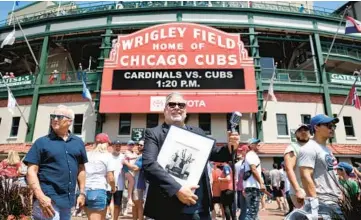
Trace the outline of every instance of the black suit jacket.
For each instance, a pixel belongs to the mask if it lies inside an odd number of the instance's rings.
[[[149,183],[149,187],[144,211],[145,215],[156,220],[161,219],[167,220],[176,219],[181,213],[182,209],[185,205],[178,200],[176,194],[182,186],[177,182],[158,164],[157,159],[159,153],[169,129],[167,124],[164,123],[154,128],[146,129],[145,134],[145,139],[143,155],[143,167],[146,179]],[[200,181],[203,181],[205,188],[204,197],[202,204],[205,209],[209,207],[212,211],[213,208],[210,183],[206,165],[204,169],[203,174]],[[209,159],[212,161],[223,162],[231,161],[231,155],[227,147],[219,147],[213,146]],[[205,135],[203,130],[199,128],[187,125],[187,130],[203,135]]]

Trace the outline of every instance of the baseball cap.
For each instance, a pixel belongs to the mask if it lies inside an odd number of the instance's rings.
[[[249,149],[248,145],[243,145],[240,147],[240,151],[249,150]]]
[[[127,143],[127,145],[135,145],[135,142],[133,140],[129,140]]]
[[[258,139],[256,138],[252,138],[248,140],[248,144],[256,144],[262,142]]]
[[[331,122],[335,123],[335,124],[339,122],[339,119],[337,118],[330,117],[326,115],[322,114],[319,114],[311,118],[311,123],[310,121],[311,127],[311,129],[313,129],[315,125],[326,123],[331,123]]]
[[[108,135],[105,133],[100,133],[96,135],[95,142],[98,143],[109,143],[111,142]]]
[[[353,169],[352,165],[351,165],[348,163],[344,162],[340,162],[337,167],[338,169],[342,169],[348,174],[346,175],[350,175],[352,173]]]
[[[299,126],[297,127],[295,132],[296,132],[300,129],[303,128],[307,128],[305,129],[310,130],[309,126],[305,124],[299,124],[301,125],[297,125]]]
[[[111,143],[114,145],[121,145],[123,143],[119,140],[116,140]]]
[[[137,143],[140,145],[144,145],[144,141],[142,140]]]

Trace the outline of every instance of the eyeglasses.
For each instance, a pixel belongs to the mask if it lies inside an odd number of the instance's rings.
[[[50,117],[53,121],[56,117],[58,120],[63,120],[64,118],[68,119],[72,119],[68,116],[63,115],[51,114],[50,114]]]
[[[328,128],[329,129],[336,129],[337,126],[333,123],[322,123],[317,126],[324,126]]]
[[[186,103],[181,103],[173,102],[169,102],[168,105],[170,108],[175,108],[177,105],[179,108],[180,109],[184,109],[186,107]]]

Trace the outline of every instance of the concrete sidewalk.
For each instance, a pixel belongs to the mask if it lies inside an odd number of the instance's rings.
[[[285,212],[281,212],[281,211],[277,209],[277,205],[275,201],[270,204],[266,204],[266,210],[260,212],[259,214],[260,220],[280,220],[284,219],[284,216]],[[132,216],[130,215],[126,215],[128,216],[122,216],[118,219],[127,220],[132,220]],[[82,220],[87,219],[85,216],[83,217],[73,217],[72,220]],[[217,218],[217,220],[222,220],[222,218]]]

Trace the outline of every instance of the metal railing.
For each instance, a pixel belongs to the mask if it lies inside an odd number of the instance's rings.
[[[339,17],[342,15],[335,14],[332,9],[317,7],[313,7],[313,9],[308,9],[306,6],[303,10],[300,4],[281,2],[263,2],[241,1],[240,2],[234,1],[158,1],[133,1],[129,2],[116,3],[102,2],[94,2],[70,5],[63,5],[68,9],[58,11],[56,6],[50,9],[41,11],[34,13],[17,16],[19,22],[25,22],[43,20],[43,19],[88,13],[111,10],[123,10],[141,8],[153,8],[176,7],[193,7],[199,8],[203,7],[226,8],[252,8],[270,11],[285,12],[307,14],[330,17]],[[10,21],[7,19],[0,21],[0,26],[9,25]]]
[[[98,76],[96,72],[75,72],[69,71],[65,73],[58,72],[60,73],[56,74],[44,74],[41,83],[43,85],[57,85],[62,84],[77,83],[81,83],[84,78],[85,83],[86,82],[93,82],[97,80]]]
[[[342,45],[338,44],[334,44],[332,49],[330,53],[333,54],[347,56],[355,58],[360,60],[361,62],[361,47],[357,46]],[[321,43],[322,51],[327,54],[331,44],[329,43]]]
[[[278,69],[277,68],[275,75],[274,83],[319,83],[319,81],[317,75],[314,71],[298,70]],[[270,81],[272,77],[273,71],[272,69],[262,69],[261,74],[262,80],[265,81]]]

